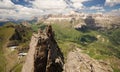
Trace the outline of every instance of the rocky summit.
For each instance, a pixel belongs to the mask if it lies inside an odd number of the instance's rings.
[[[26,60],[23,66],[22,71],[23,72],[61,72],[63,71],[64,59],[63,55],[57,44],[57,43],[54,38],[54,32],[52,31],[52,27],[49,25],[48,25],[45,30],[43,30],[39,29],[37,34],[35,33],[33,33],[29,47],[30,47],[29,51],[28,52],[28,56],[27,54]]]

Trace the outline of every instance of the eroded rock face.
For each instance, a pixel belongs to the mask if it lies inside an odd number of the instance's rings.
[[[67,60],[64,67],[65,69],[65,71],[63,72],[113,72],[113,71],[109,64],[106,63],[102,61],[98,61],[92,58],[91,58],[86,54],[82,53],[80,49],[77,48],[76,50],[69,52],[68,57],[67,55]]]
[[[54,38],[54,31],[53,33],[52,28],[51,26],[47,26],[45,31],[39,30],[38,29],[38,34],[33,34],[32,39],[31,37],[30,49],[27,56],[25,63],[22,69],[22,72],[62,72],[63,70],[64,59],[63,55],[58,46],[57,43]]]

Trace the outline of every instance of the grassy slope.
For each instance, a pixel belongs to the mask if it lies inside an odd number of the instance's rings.
[[[0,72],[5,72],[7,70],[11,70],[17,72],[21,72],[22,64],[22,63],[19,63],[17,60],[17,55],[18,51],[17,50],[12,52],[7,48],[6,49],[6,45],[9,41],[9,39],[14,33],[14,28],[10,27],[6,27],[9,26],[9,23],[1,27],[0,28]],[[29,43],[29,41],[30,37],[31,39],[32,31],[26,30],[26,34],[27,33],[25,37],[22,38],[28,40],[28,41],[27,41],[23,43],[18,44],[21,45],[18,47],[22,48],[28,45]],[[23,60],[22,58],[21,62],[23,61]]]
[[[6,46],[4,46],[8,40],[10,38],[8,37],[12,37],[10,36],[14,33],[14,29],[12,28],[0,27],[0,39],[1,37],[2,41],[0,41],[0,71],[4,71],[3,72],[5,71],[6,61],[4,54],[4,50],[6,49],[2,49]]]
[[[84,52],[91,56],[92,57],[99,60],[106,60],[112,64],[110,64],[114,70],[114,72],[116,72],[120,71],[119,67],[120,63],[119,62],[120,60],[118,58],[120,52],[119,49],[120,46],[113,45],[109,38],[109,36],[107,36],[101,33],[101,32],[90,30],[88,32],[84,33],[77,31],[74,29],[70,27],[65,25],[61,25],[53,24],[52,26],[55,32],[56,36],[56,38],[60,47],[64,54],[66,56],[68,52],[74,48],[75,47],[70,45],[75,45],[76,47],[76,45],[82,49],[86,50]],[[83,46],[83,44],[82,46],[79,39],[84,35],[89,35],[97,37],[99,35],[100,37],[96,40],[98,41],[95,41],[89,44]],[[111,61],[108,61],[109,60]]]

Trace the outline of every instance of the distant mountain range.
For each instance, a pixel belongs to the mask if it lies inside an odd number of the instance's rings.
[[[21,19],[17,20],[10,18],[8,18],[4,19],[0,18],[0,26],[1,26],[8,22],[12,22],[17,24],[21,23],[25,21],[32,24],[37,22],[37,18],[36,17],[34,18],[30,19],[32,20],[27,20]]]
[[[7,22],[13,22],[19,24],[17,23],[27,22],[31,24],[35,24],[41,22],[42,21],[44,23],[51,23],[51,20],[53,22],[57,20],[57,21],[68,20],[68,21],[74,18],[77,20],[83,19],[83,20],[89,16],[92,16],[96,21],[96,22],[105,25],[103,24],[107,22],[108,23],[118,23],[116,24],[120,23],[118,19],[120,18],[119,16],[113,16],[102,14],[97,13],[99,14],[88,14],[75,11],[71,11],[70,13],[66,14],[62,15],[64,14],[60,14],[56,15],[52,14],[36,17],[32,17],[28,20],[20,19],[17,20],[13,18],[3,18],[5,19],[1,18],[0,19],[0,26],[1,26]]]

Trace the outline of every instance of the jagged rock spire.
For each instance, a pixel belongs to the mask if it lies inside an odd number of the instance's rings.
[[[62,72],[63,69],[64,59],[63,55],[58,46],[57,43],[54,38],[54,31],[53,33],[51,25],[49,25],[46,27],[46,31],[44,32],[40,29],[38,30],[38,34],[33,34],[33,35],[31,39],[30,45],[30,49],[27,56],[25,63],[22,69],[22,72]]]

